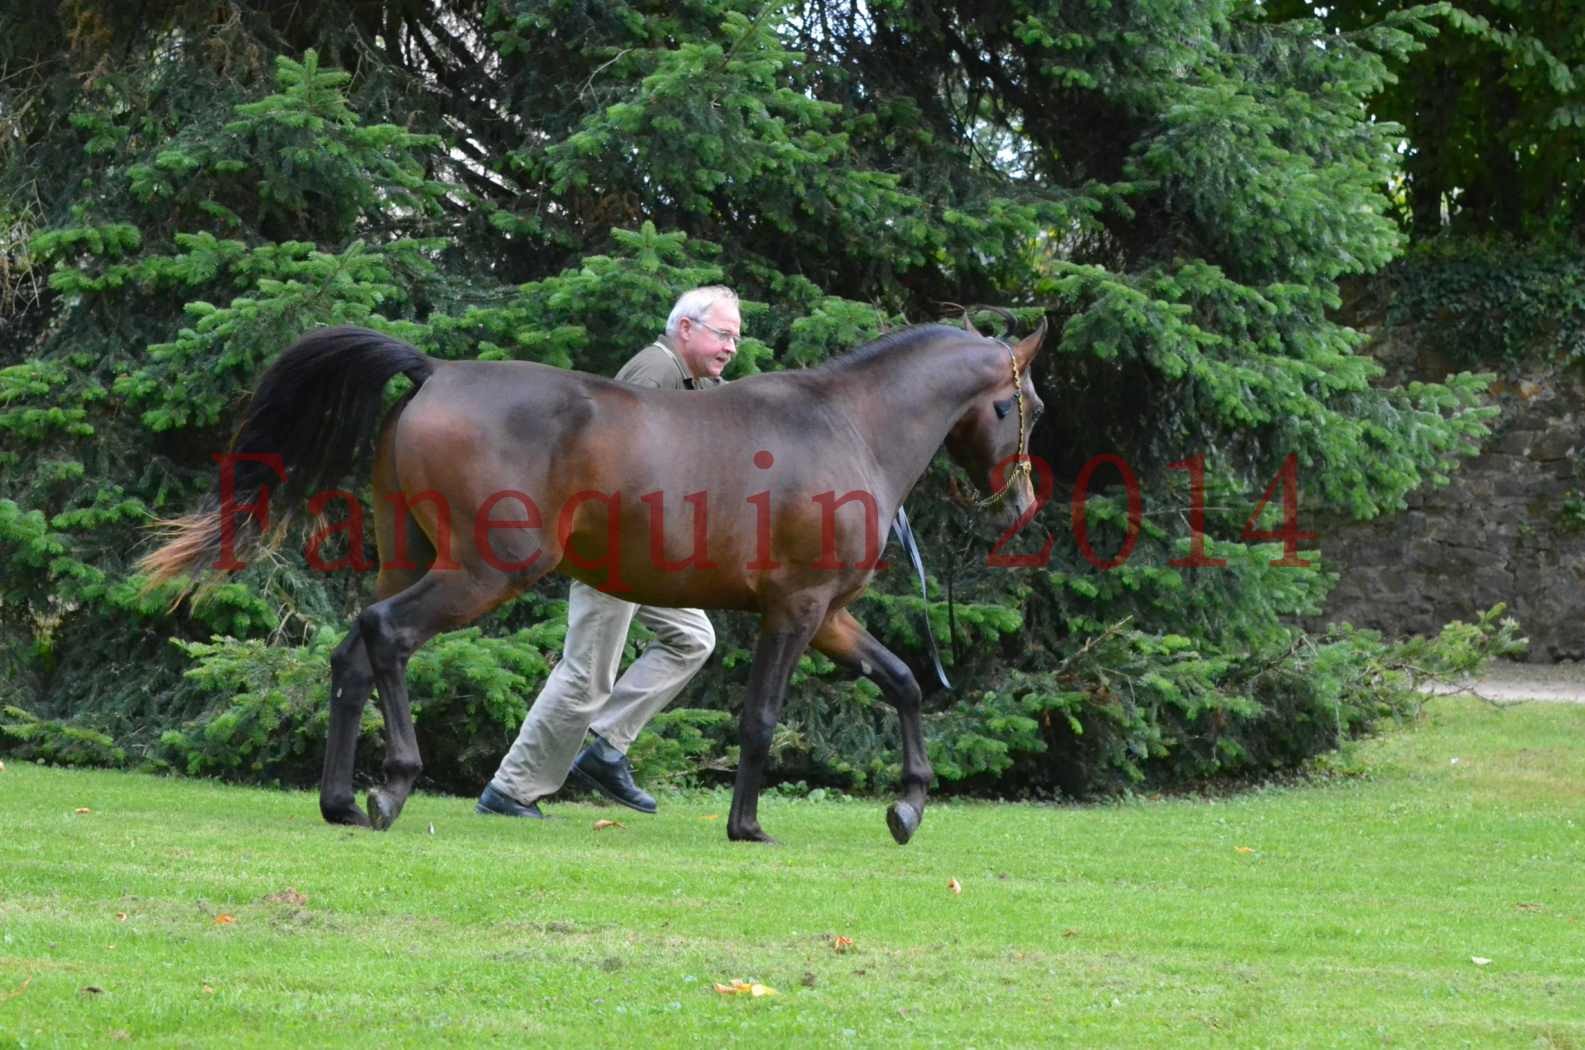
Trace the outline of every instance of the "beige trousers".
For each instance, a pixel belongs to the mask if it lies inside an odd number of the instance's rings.
[[[496,790],[526,804],[559,790],[584,742],[585,732],[591,729],[625,754],[643,726],[681,691],[711,654],[716,638],[707,616],[698,609],[640,606],[605,594],[576,580],[569,590],[568,626],[563,652],[525,718],[516,741],[502,761],[491,783]],[[620,678],[615,678],[630,625],[635,617],[656,635]]]

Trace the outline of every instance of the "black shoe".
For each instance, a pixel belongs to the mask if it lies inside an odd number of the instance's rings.
[[[653,814],[658,810],[654,798],[637,786],[633,779],[632,768],[627,756],[596,735],[594,742],[578,755],[570,771],[572,777],[583,786],[597,791],[618,803],[643,813]]]
[[[487,785],[477,800],[475,812],[479,814],[538,819],[546,819],[536,803],[524,804],[494,789],[493,785]]]

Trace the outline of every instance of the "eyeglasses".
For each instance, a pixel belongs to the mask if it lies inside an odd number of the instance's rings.
[[[737,347],[741,342],[742,338],[740,334],[728,332],[695,318],[690,318],[693,323],[708,330],[724,343],[729,343]]]

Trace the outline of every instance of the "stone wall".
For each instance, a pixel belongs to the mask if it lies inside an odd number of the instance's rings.
[[[1334,523],[1321,529],[1320,547],[1327,565],[1342,576],[1329,598],[1324,619],[1378,629],[1392,637],[1432,633],[1452,619],[1470,620],[1476,612],[1504,601],[1530,641],[1529,661],[1585,660],[1585,524],[1564,505],[1585,492],[1585,466],[1577,461],[1585,442],[1585,383],[1563,375],[1539,373],[1494,384],[1495,402],[1503,412],[1479,458],[1466,460],[1447,487],[1420,490],[1409,498],[1409,510],[1386,519],[1361,525]],[[1395,379],[1440,380],[1449,369],[1432,355],[1379,346],[1377,353]]]

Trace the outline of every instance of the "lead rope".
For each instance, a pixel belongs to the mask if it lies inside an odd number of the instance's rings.
[[[921,555],[904,508],[900,505],[892,525],[892,529],[905,553],[909,556],[919,580],[924,613],[924,631],[928,639],[931,656],[935,672],[943,687],[950,691],[952,687],[942,665],[937,641],[931,627],[929,615],[929,603],[926,586],[926,577]]]

